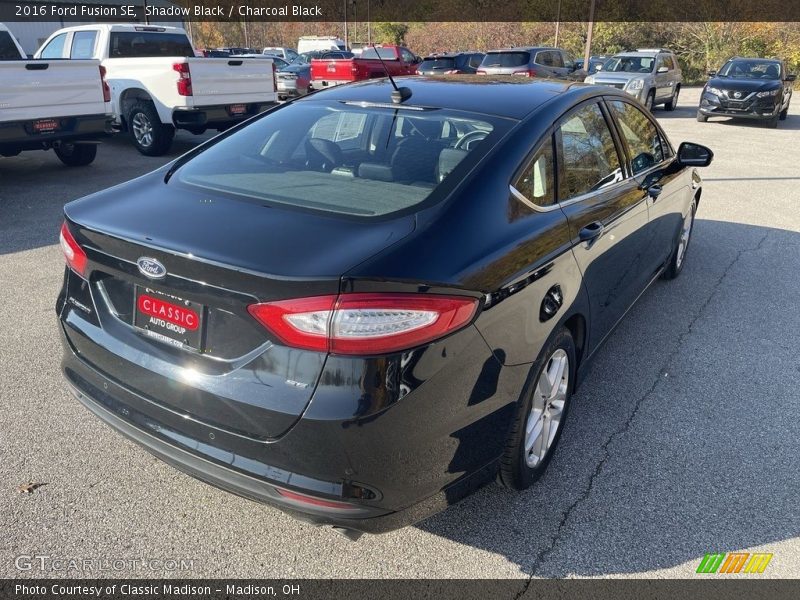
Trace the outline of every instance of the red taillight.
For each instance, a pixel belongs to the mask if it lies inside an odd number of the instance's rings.
[[[70,268],[83,278],[85,275],[87,260],[87,255],[74,238],[68,228],[66,222],[63,222],[60,232],[59,241],[67,263]]]
[[[357,510],[358,507],[349,503],[335,501],[322,499],[309,496],[281,488],[274,488],[283,498],[296,502],[318,507],[341,510]]]
[[[478,69],[476,72],[476,74],[486,75],[488,73],[484,70]]]
[[[191,76],[189,64],[185,62],[173,63],[173,70],[179,74],[179,78],[177,85],[178,94],[182,96],[192,96],[193,94]]]
[[[522,70],[515,71],[511,74],[518,75],[523,75],[529,77],[535,77],[537,72],[533,69],[524,69]]]
[[[111,102],[111,90],[105,78],[106,76],[106,68],[103,66],[99,66],[102,88],[103,92],[104,102]]]
[[[426,294],[353,294],[322,296],[251,305],[247,310],[286,345],[304,349],[348,355],[368,355],[389,353],[412,348],[442,337],[459,329],[471,321],[477,309],[478,301],[469,297]]]

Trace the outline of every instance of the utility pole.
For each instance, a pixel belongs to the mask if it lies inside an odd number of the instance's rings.
[[[590,7],[588,29],[585,47],[584,58],[584,64],[583,68],[588,72],[591,53],[591,49],[593,33],[594,16],[595,4],[595,0],[590,0]]]
[[[557,47],[559,46],[559,34],[560,24],[561,4],[561,0],[558,0],[557,11],[557,18],[556,22],[555,35],[554,46]]]
[[[344,6],[344,35],[345,47],[349,49],[348,30],[347,7],[348,0],[343,0]]]
[[[368,45],[371,45],[371,32],[370,9],[370,0],[367,0],[367,37],[367,41]]]

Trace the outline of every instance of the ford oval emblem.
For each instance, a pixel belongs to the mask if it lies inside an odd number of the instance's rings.
[[[137,265],[140,272],[147,277],[153,279],[162,279],[167,273],[166,268],[156,259],[149,257],[140,257],[137,261]]]

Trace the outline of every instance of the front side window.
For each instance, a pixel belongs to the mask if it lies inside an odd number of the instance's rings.
[[[617,121],[628,148],[631,159],[632,170],[634,175],[638,174],[660,163],[671,154],[671,149],[664,139],[663,145],[661,137],[656,127],[648,117],[637,107],[626,102],[618,101],[610,101],[609,106]]]
[[[402,58],[403,61],[407,63],[413,63],[415,60],[415,55],[413,54],[408,50],[404,48],[401,48],[400,50]]]
[[[462,178],[511,123],[501,119],[442,109],[427,111],[404,110],[318,101],[293,104],[266,115],[211,146],[181,166],[173,179],[177,182],[235,196],[243,200],[269,206],[281,205],[361,217],[377,217],[410,208],[437,194],[438,188],[451,177]]]
[[[63,52],[67,34],[63,33],[53,38],[41,52],[41,59],[57,59],[63,57]]]
[[[546,207],[555,204],[554,173],[554,161],[552,136],[548,136],[547,140],[536,152],[528,165],[513,184],[514,188],[527,199],[538,206]]]
[[[561,201],[602,189],[622,179],[622,173],[619,157],[608,125],[598,104],[589,104],[569,116],[558,128],[556,137],[559,148],[559,197]]]
[[[94,54],[94,49],[96,36],[96,32],[92,31],[76,31],[73,36],[70,58],[75,59],[91,59]]]

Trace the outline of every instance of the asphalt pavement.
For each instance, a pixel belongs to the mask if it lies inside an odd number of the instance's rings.
[[[33,152],[0,161],[0,577],[64,576],[319,577],[519,577],[521,591],[529,577],[692,577],[705,552],[770,552],[775,556],[761,577],[800,577],[800,352],[797,345],[800,332],[800,100],[776,131],[746,122],[695,122],[698,89],[685,90],[675,112],[654,111],[674,144],[687,139],[711,146],[717,157],[703,173],[705,184],[685,270],[675,282],[657,282],[641,299],[599,354],[591,373],[575,397],[563,438],[544,478],[531,490],[515,494],[494,483],[439,515],[405,529],[352,542],[334,532],[299,523],[277,510],[216,490],[163,464],[95,419],[66,391],[59,370],[60,352],[53,306],[64,270],[57,240],[63,204],[73,199],[141,175],[194,146],[199,138],[179,132],[172,156],[159,159],[140,156],[122,136],[102,145],[95,163],[86,169],[66,169],[51,152]],[[100,571],[102,560],[154,560],[147,566]],[[92,569],[52,568],[55,560],[91,560]],[[25,556],[48,556],[45,572]],[[43,483],[30,494],[18,492],[19,484]],[[167,568],[184,558],[185,570]]]

